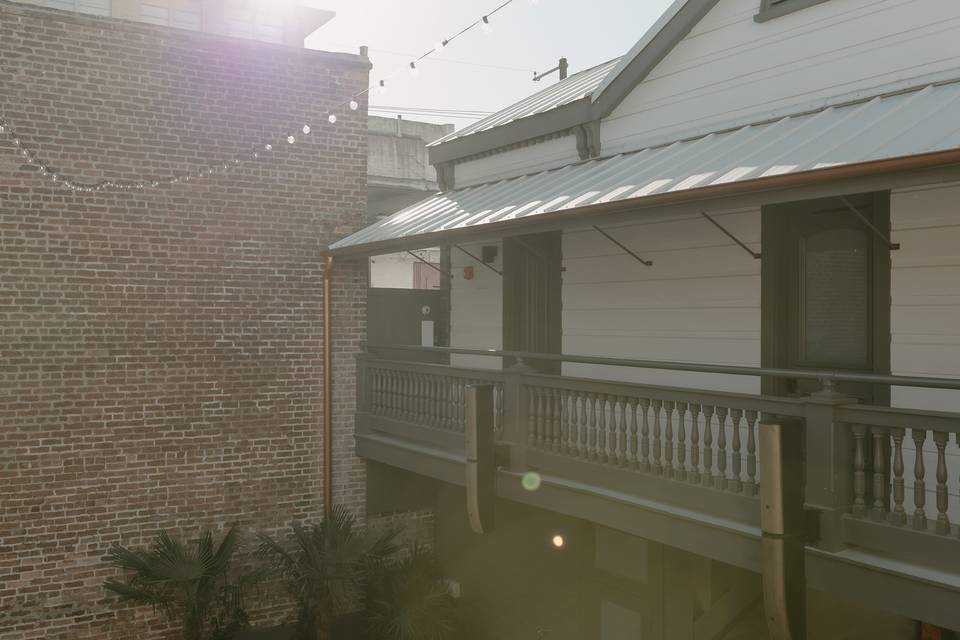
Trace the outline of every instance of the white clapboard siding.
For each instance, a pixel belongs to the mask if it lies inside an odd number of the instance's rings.
[[[896,374],[960,378],[960,218],[957,214],[957,204],[960,200],[960,185],[946,184],[929,187],[897,191],[891,193],[891,223],[893,240],[902,244],[900,250],[892,252],[891,293],[892,371]],[[960,412],[960,391],[951,391],[894,387],[891,394],[892,406],[899,407]],[[960,519],[960,498],[955,479],[960,475],[960,452],[954,436],[946,448],[950,495],[949,515],[954,522]],[[936,517],[935,486],[936,450],[929,432],[922,451],[926,471],[926,509],[928,517]],[[904,443],[907,512],[911,513],[915,448],[908,432]]]
[[[452,277],[451,282],[451,346],[480,349],[498,349],[502,347],[502,278],[457,249],[451,248]],[[450,362],[456,366],[499,369],[503,363],[500,358],[481,357],[465,355],[454,355]],[[480,244],[466,245],[462,247],[479,258],[482,248]],[[473,280],[465,280],[464,267],[473,267]],[[498,257],[493,267],[502,270],[502,253],[498,246]]]
[[[760,355],[760,264],[702,217],[674,218],[650,217],[629,225],[603,228],[653,265],[644,266],[593,229],[564,233],[563,346],[564,353],[669,361],[700,362],[758,366]],[[566,363],[562,372],[566,375],[743,392],[759,392],[758,379]],[[749,209],[715,213],[720,221],[757,251],[760,247],[760,210]]]
[[[544,141],[456,164],[455,169],[456,188],[460,188],[510,177],[532,173],[546,169],[555,168],[579,161],[575,136],[569,135]]]
[[[832,0],[760,24],[754,21],[760,0],[721,0],[601,124],[601,139],[605,155],[674,139],[679,136],[796,111],[798,105],[822,105],[843,98],[870,94],[874,88],[916,85],[924,78],[947,78],[960,67],[960,3],[955,0]]]

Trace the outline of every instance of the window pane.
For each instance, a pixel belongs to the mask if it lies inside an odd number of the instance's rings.
[[[865,368],[869,366],[869,307],[868,240],[864,232],[852,229],[830,229],[802,239],[801,301],[803,310],[800,352],[802,361],[807,365],[824,365],[854,368]]]

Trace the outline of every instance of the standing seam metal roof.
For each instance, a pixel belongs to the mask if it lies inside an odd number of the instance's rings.
[[[446,142],[500,126],[516,120],[551,110],[590,95],[604,79],[609,71],[615,68],[620,61],[619,57],[572,75],[504,109],[435,141],[427,146],[436,146]]]
[[[787,174],[960,148],[960,82],[925,87],[746,126],[624,154],[572,164],[542,172],[436,194],[330,246],[331,250],[455,229],[460,229],[590,205]]]

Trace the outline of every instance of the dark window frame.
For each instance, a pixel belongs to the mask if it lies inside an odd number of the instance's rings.
[[[762,0],[758,13],[754,17],[755,22],[764,22],[776,18],[828,1],[829,0]]]

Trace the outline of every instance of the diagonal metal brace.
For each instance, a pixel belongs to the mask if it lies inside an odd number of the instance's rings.
[[[493,271],[502,277],[502,272],[491,265],[485,262],[473,254],[458,245],[452,245],[456,248],[477,262],[484,266]]]
[[[452,278],[452,273],[443,271],[442,269],[435,264],[430,262],[412,251],[408,250],[405,252],[410,255],[419,261],[423,263],[437,271],[442,275]]]
[[[755,252],[751,249],[743,242],[735,236],[712,217],[705,212],[701,212],[701,215],[709,221],[755,259],[761,259],[762,254],[758,252]]]
[[[870,222],[862,212],[858,209],[844,196],[839,196],[839,198],[847,208],[859,218],[862,223],[872,231],[877,238],[887,246],[888,250],[898,250],[901,248],[899,243],[894,243],[879,230],[875,225]]]
[[[648,267],[653,265],[653,261],[649,261],[642,258],[619,241],[603,230],[595,225],[591,225],[594,229],[628,254],[641,263]]]

